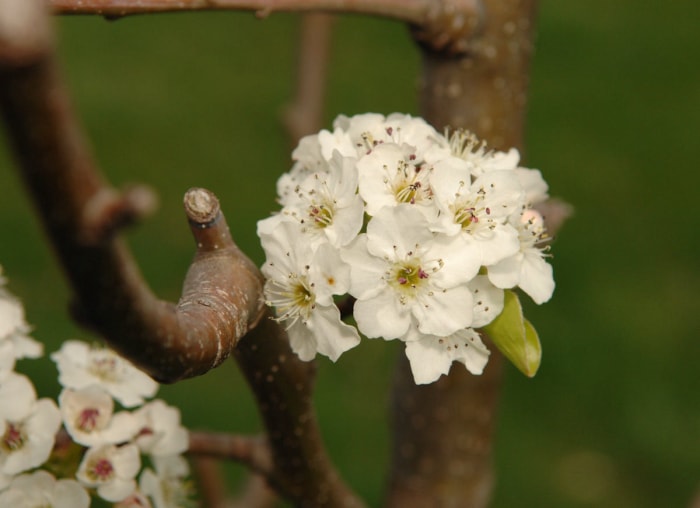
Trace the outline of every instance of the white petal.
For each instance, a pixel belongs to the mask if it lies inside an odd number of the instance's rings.
[[[350,285],[350,266],[341,259],[339,250],[328,244],[324,244],[319,246],[310,263],[310,269],[309,273],[310,281],[313,285],[317,303],[321,305],[329,305],[333,303],[332,296],[346,293]]]
[[[446,336],[470,325],[473,318],[473,299],[471,291],[464,285],[442,291],[435,290],[433,296],[421,299],[411,306],[411,311],[417,322],[419,331],[425,334],[441,336]]]
[[[386,290],[367,300],[356,300],[354,307],[354,314],[359,330],[368,337],[373,338],[381,337],[387,340],[398,338],[406,334],[411,322],[410,310],[407,305],[401,305],[393,290]]]
[[[434,382],[443,374],[448,374],[451,364],[455,361],[462,362],[472,374],[481,374],[488,361],[489,351],[483,344],[478,334],[472,329],[463,329],[448,337],[426,336],[417,341],[407,342],[406,347],[406,354],[409,359],[414,379],[417,384],[424,384]]]
[[[292,326],[287,329],[287,332],[290,342],[291,349],[296,353],[301,360],[306,361],[310,361],[314,359],[317,351],[317,348],[314,334],[301,320],[297,320]]]
[[[36,398],[36,393],[33,385],[30,380],[26,376],[11,372],[7,376],[0,384],[0,420],[20,421],[26,418],[32,411]]]
[[[485,275],[480,275],[468,284],[474,296],[474,315],[471,328],[480,328],[487,325],[501,313],[504,307],[504,291],[494,286]]]
[[[543,259],[537,249],[530,249],[534,252],[526,252],[522,263],[520,280],[518,286],[530,296],[537,304],[541,304],[549,300],[553,293],[555,285],[553,278],[553,273],[552,266]]]
[[[97,489],[97,493],[102,499],[113,502],[121,501],[133,493],[136,488],[136,481],[133,479],[125,479],[119,478],[108,483],[99,485]]]
[[[404,204],[397,206],[384,208],[371,219],[367,227],[367,248],[371,254],[381,258],[388,257],[393,259],[405,257],[409,252],[414,252],[417,245],[430,242],[433,238],[433,234],[429,229],[428,221],[422,213],[412,205]]]
[[[341,321],[339,309],[334,305],[329,307],[318,306],[312,314],[307,324],[314,336],[318,353],[323,354],[335,362],[342,353],[358,345],[360,341],[359,334],[355,328],[346,324]]]
[[[372,298],[378,293],[386,288],[386,284],[382,281],[382,277],[387,268],[387,262],[370,254],[367,249],[367,236],[362,234],[346,248],[340,252],[341,258],[350,265],[350,284],[349,293],[356,298],[361,299]]]
[[[427,384],[436,381],[440,376],[449,372],[452,361],[449,355],[445,354],[444,348],[438,344],[438,337],[430,336],[423,339],[406,343],[405,353],[409,360],[414,379],[416,384]]]
[[[0,340],[8,337],[17,331],[26,327],[23,308],[20,302],[17,300],[8,296],[0,295]]]
[[[520,279],[520,269],[523,262],[524,256],[520,251],[514,255],[504,259],[493,265],[489,266],[487,274],[489,279],[496,287],[506,289],[512,288],[516,286]]]

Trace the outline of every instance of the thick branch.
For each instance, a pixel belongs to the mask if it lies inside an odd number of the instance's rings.
[[[96,168],[55,64],[45,3],[41,0],[6,0],[0,13],[0,104],[18,166],[76,296],[74,310],[79,319],[101,333],[112,347],[160,381],[168,382],[205,373],[228,357],[239,339],[256,324],[261,315],[262,278],[257,269],[233,242],[215,196],[201,189],[189,191],[186,210],[198,249],[185,281],[182,298],[177,305],[157,299],[144,282],[134,261],[124,245],[115,235],[118,228],[132,221],[152,207],[153,200],[141,187],[122,194],[107,184]]]
[[[393,423],[397,434],[393,446],[393,459],[388,501],[389,507],[487,506],[493,481],[491,455],[502,359],[498,351],[491,347],[492,354],[483,376],[472,376],[460,365],[453,366],[449,376],[427,386],[415,386],[406,361],[402,359],[397,372],[393,400]],[[422,115],[438,129],[445,126],[469,128],[496,149],[522,148],[529,61],[531,56],[535,0],[484,0],[483,28],[478,36],[468,42],[465,55],[455,56],[423,45],[423,85],[420,95]]]
[[[358,508],[364,505],[343,483],[326,453],[313,406],[312,387],[315,368],[314,364],[301,361],[291,349],[286,334],[277,322],[271,319],[265,319],[240,342],[235,352],[235,357],[255,396],[265,425],[274,465],[274,473],[267,477],[274,489],[299,507],[314,508],[319,507]]]

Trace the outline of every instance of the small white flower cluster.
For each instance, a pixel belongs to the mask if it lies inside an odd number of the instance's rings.
[[[29,337],[22,304],[5,290],[0,279],[0,506],[49,506],[59,508],[79,508],[89,506],[91,492],[121,508],[134,507],[173,508],[187,506],[189,493],[185,478],[189,472],[187,463],[181,454],[188,448],[188,434],[180,422],[180,411],[160,400],[144,401],[156,394],[158,384],[112,351],[77,341],[66,341],[60,350],[50,355],[59,368],[59,380],[63,388],[57,404],[49,398],[39,399],[30,379],[14,371],[15,358],[42,356],[42,345]],[[74,479],[58,479],[50,472],[57,469],[52,453],[61,424],[74,443],[85,448]],[[136,477],[142,466],[141,455],[146,455],[155,470],[148,468],[143,469],[137,484]],[[114,400],[126,409],[115,411]]]
[[[461,130],[443,136],[422,119],[400,114],[366,114],[335,119],[333,132],[325,130],[302,139],[293,153],[294,166],[278,180],[277,191],[282,210],[258,223],[258,233],[267,258],[261,270],[267,279],[265,289],[267,304],[276,308],[278,320],[285,323],[293,350],[305,361],[319,353],[334,360],[361,341],[357,329],[343,322],[336,302],[338,295],[350,294],[355,300],[353,314],[359,331],[368,337],[403,340],[416,383],[431,383],[448,372],[453,361],[462,362],[470,372],[480,375],[490,355],[475,329],[486,326],[503,311],[504,289],[519,287],[539,304],[549,300],[554,289],[551,265],[546,262],[548,236],[541,216],[533,207],[548,198],[548,187],[538,170],[519,167],[519,152],[488,151],[472,134]]]

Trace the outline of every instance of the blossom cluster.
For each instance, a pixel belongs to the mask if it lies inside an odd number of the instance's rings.
[[[515,149],[505,152],[490,150],[471,133],[460,130],[442,135],[422,119],[401,114],[365,114],[352,117],[338,116],[332,128],[303,138],[293,153],[294,166],[277,181],[277,195],[282,210],[259,222],[257,230],[266,256],[264,266],[266,303],[276,308],[276,318],[286,326],[292,348],[302,360],[310,360],[318,353],[334,360],[360,342],[360,333],[366,337],[403,340],[416,384],[431,383],[448,372],[453,361],[462,362],[471,373],[481,374],[490,354],[476,330],[490,324],[504,309],[504,289],[519,288],[539,304],[549,300],[555,287],[548,259],[548,237],[542,216],[534,207],[548,198],[548,187],[538,170],[519,167],[519,153]],[[337,303],[341,295],[350,295],[354,301],[353,314],[357,328],[343,321]]]
[[[158,399],[145,401],[155,395],[159,384],[111,350],[78,341],[67,341],[51,357],[57,365],[62,389],[57,403],[49,398],[37,399],[36,391],[30,379],[14,370],[16,360],[22,358],[39,358],[43,353],[42,345],[30,337],[22,304],[5,290],[0,278],[0,506],[50,506],[58,508],[79,508],[89,506],[92,494],[121,508],[174,508],[188,505],[189,490],[185,479],[190,471],[182,454],[188,446],[188,434],[180,422],[180,411]],[[67,469],[75,473],[74,478],[63,478],[57,473]],[[78,449],[74,464],[64,464],[72,458],[70,449]],[[142,469],[142,457],[151,465]],[[115,411],[115,400],[123,409]],[[64,438],[58,438],[61,427]]]

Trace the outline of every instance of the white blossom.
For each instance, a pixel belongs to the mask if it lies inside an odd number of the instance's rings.
[[[11,352],[7,348],[3,349],[3,355],[11,354],[15,359],[24,358],[39,358],[43,353],[43,345],[29,336],[30,328],[25,319],[24,309],[20,301],[18,300],[2,287],[2,279],[0,279],[0,348],[6,344],[12,344]],[[3,369],[2,360],[0,360],[0,375]]]
[[[104,444],[117,444],[131,440],[139,430],[140,422],[136,416],[126,411],[114,413],[114,402],[111,396],[99,386],[93,385],[77,390],[64,388],[59,396],[59,405],[65,428],[75,442],[88,447],[92,447]]]
[[[292,348],[303,360],[311,360],[318,352],[335,361],[341,354],[359,343],[359,336],[354,328],[341,322],[339,310],[333,301],[333,295],[346,292],[349,280],[349,267],[342,262],[337,251],[328,244],[323,244],[314,252],[296,231],[294,223],[281,222],[270,234],[261,236],[262,244],[268,259],[262,270],[267,279],[265,289],[267,304],[276,308],[277,320],[285,324]]]
[[[150,398],[155,394],[159,385],[147,375],[109,349],[101,347],[92,347],[83,342],[73,340],[64,342],[60,350],[52,354],[51,358],[56,362],[59,372],[59,382],[66,388],[80,389],[95,385],[102,387],[113,397],[125,407],[133,407],[143,404],[145,398]]]
[[[353,316],[360,332],[371,338],[397,339],[407,342],[406,351],[417,383],[430,383],[448,372],[453,361],[461,362],[474,374],[481,373],[490,355],[476,330],[489,324],[503,311],[504,289],[519,287],[540,304],[550,298],[554,287],[551,268],[547,262],[546,231],[535,209],[548,199],[548,187],[539,170],[520,167],[520,155],[515,148],[505,151],[493,150],[469,131],[459,129],[442,135],[422,119],[408,115],[367,113],[350,117],[339,115],[332,128],[303,138],[293,153],[294,166],[278,180],[277,191],[282,210],[257,224],[266,257],[264,266],[266,304],[276,307],[276,319],[286,327],[292,349],[305,361],[320,353],[334,360],[359,342],[357,330],[342,321],[333,299],[346,293],[355,298]]]
[[[433,211],[429,180],[430,170],[421,166],[412,153],[407,153],[403,147],[393,143],[386,143],[378,146],[369,154],[360,159],[357,164],[359,176],[359,192],[366,204],[366,212],[373,216],[385,206],[394,206],[404,203],[418,206],[427,214]]]
[[[516,210],[522,208],[523,191],[513,172],[503,171],[493,171],[483,174],[472,183],[468,168],[459,160],[450,158],[436,164],[431,175],[431,186],[441,213],[439,220],[432,226],[433,230],[451,234],[459,234],[463,236],[470,250],[482,266],[491,265],[517,252],[520,246],[517,230],[505,221]]]
[[[113,505],[113,508],[152,508],[152,505],[147,496],[139,489],[138,489],[121,501],[118,502]]]
[[[97,489],[97,494],[105,500],[114,502],[121,501],[133,493],[136,488],[135,477],[141,466],[138,448],[132,444],[127,444],[122,446],[106,445],[88,449],[82,460],[76,475],[79,481],[85,486]]]
[[[191,493],[189,485],[184,481],[189,473],[189,468],[184,458],[178,455],[154,458],[155,471],[149,468],[145,469],[141,475],[139,483],[141,491],[148,495],[151,499],[155,508],[184,508],[191,505],[189,498]]]
[[[520,247],[518,252],[488,268],[488,277],[493,284],[500,288],[511,288],[518,286],[538,304],[544,303],[551,298],[555,287],[552,266],[544,260],[548,249],[546,243],[549,240],[541,214],[535,210],[529,209],[510,221],[519,231]]]
[[[456,361],[463,363],[472,374],[481,374],[488,361],[490,353],[481,340],[479,335],[473,328],[464,328],[446,337],[430,336],[423,335],[417,340],[407,341],[405,352],[409,360],[413,376],[416,384],[425,384],[434,382],[442,375],[448,374],[452,363]]]
[[[496,170],[512,170],[517,169],[520,157],[518,151],[514,148],[506,152],[488,150],[485,141],[479,139],[470,131],[458,129],[436,144],[426,156],[427,160],[432,163],[452,156],[463,160],[466,164],[470,173],[474,177],[478,177],[485,173]]]
[[[357,298],[354,308],[354,314],[360,331],[369,337],[401,338],[414,328],[424,334],[447,335],[472,324],[472,295],[466,284],[478,271],[479,265],[471,259],[461,237],[449,237],[432,233],[424,216],[412,206],[404,204],[396,207],[385,207],[368,223],[366,235],[362,235],[343,253],[343,257],[351,266],[351,281],[350,294]]]
[[[459,330],[449,336],[443,337],[432,335],[425,335],[407,338],[405,351],[410,363],[415,382],[419,384],[432,383],[449,372],[452,363],[456,361],[464,364],[469,372],[476,375],[481,374],[488,361],[490,353],[475,330],[488,324],[502,312],[504,305],[504,295],[502,290],[493,286],[485,275],[477,275],[468,285],[474,296],[473,322],[471,327]]]
[[[86,490],[75,480],[65,479],[57,480],[48,472],[40,470],[32,473],[18,476],[13,479],[8,489],[0,493],[0,507],[17,508],[87,508],[90,504],[90,497]]]
[[[143,453],[159,456],[172,455],[182,453],[188,448],[188,431],[181,425],[180,412],[178,408],[169,406],[162,400],[154,400],[136,411],[136,416],[140,422],[139,433],[134,441],[139,447]]]
[[[7,475],[14,475],[43,464],[48,458],[55,442],[55,436],[61,423],[59,410],[53,401],[45,398],[37,400],[33,385],[25,376],[12,373],[0,385],[0,473]]]
[[[345,245],[355,238],[362,226],[364,213],[363,202],[357,194],[357,172],[354,158],[343,157],[336,151],[328,164],[329,171],[312,173],[294,187],[285,200],[285,205],[280,213],[258,223],[258,235],[271,234],[280,222],[289,221],[298,224],[300,234],[308,235],[308,240],[314,246],[327,242],[337,248]]]

